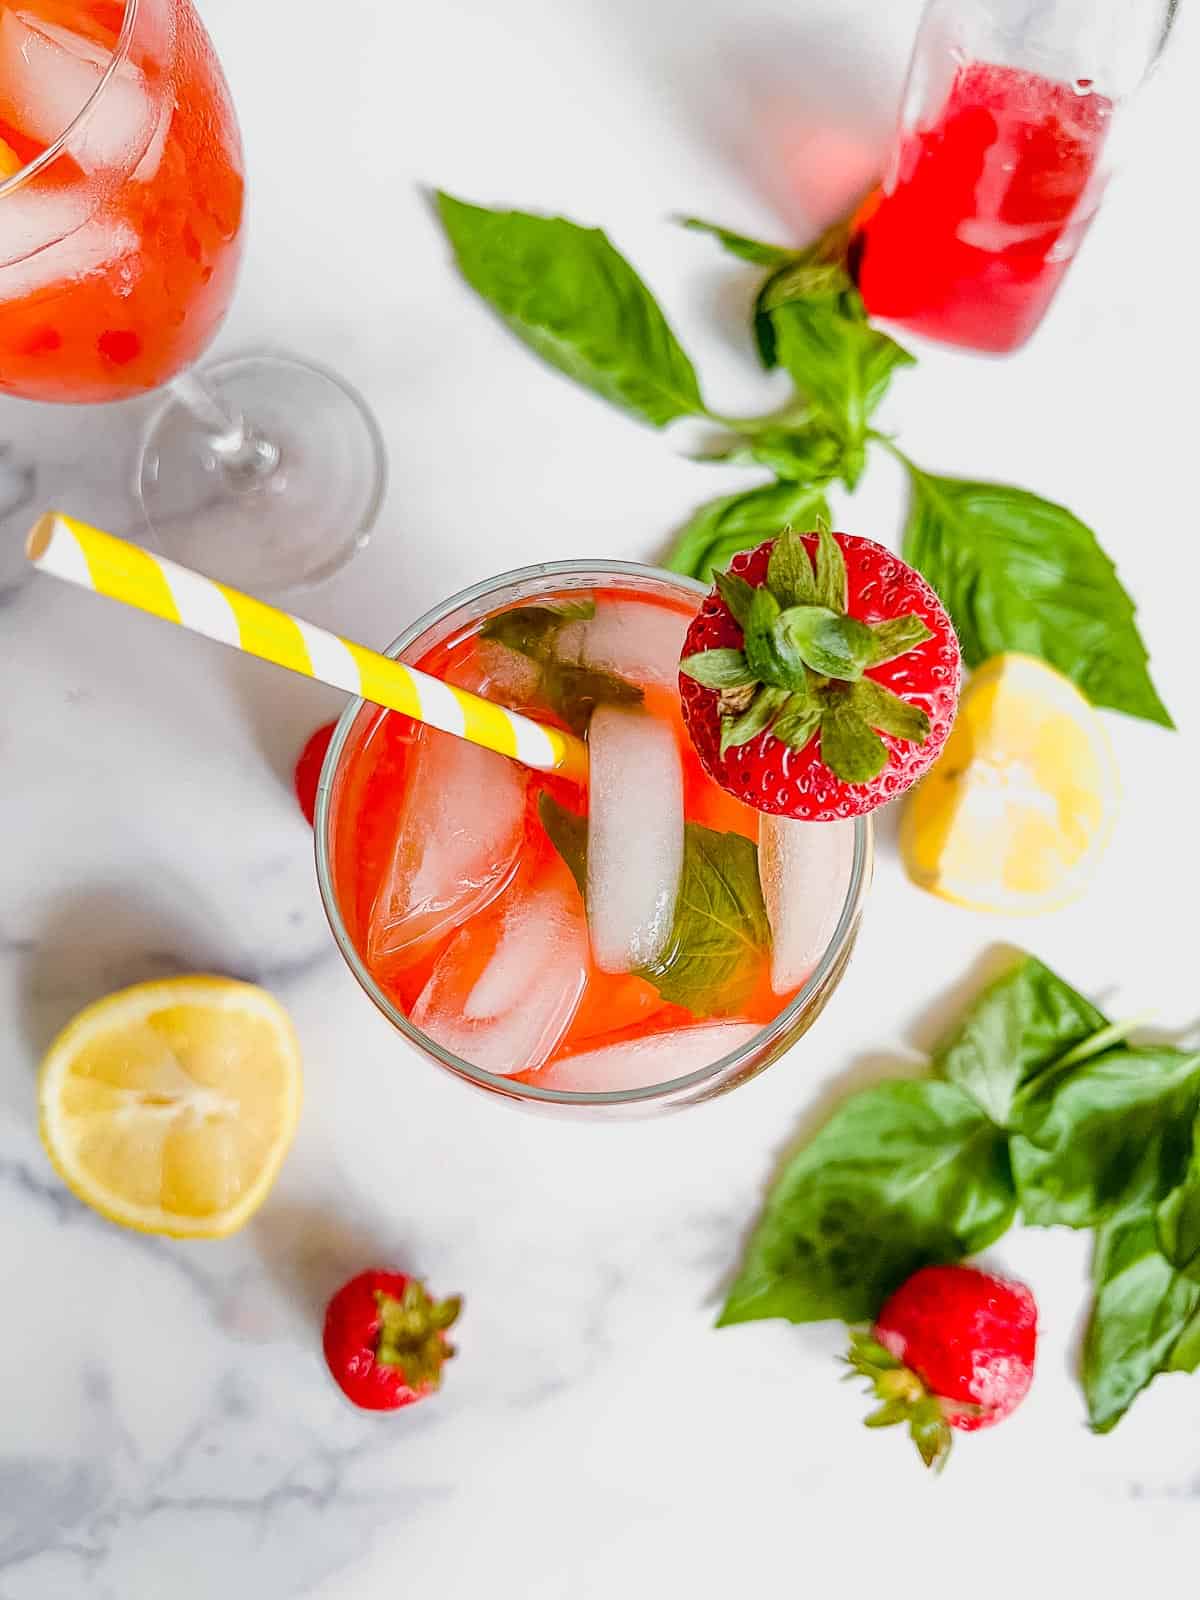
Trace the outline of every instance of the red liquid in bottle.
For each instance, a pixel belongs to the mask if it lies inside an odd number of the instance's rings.
[[[986,351],[1008,352],[1025,343],[1044,315],[1095,211],[1100,192],[1099,161],[1113,107],[1104,95],[1007,66],[973,62],[960,67],[934,124],[917,126],[904,137],[893,187],[869,199],[860,214],[855,243],[857,281],[870,314],[898,321],[929,337]]]

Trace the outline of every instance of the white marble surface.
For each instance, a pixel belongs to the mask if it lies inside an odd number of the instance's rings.
[[[1195,804],[1200,696],[1195,665],[1196,509],[1194,111],[1200,32],[1186,9],[1175,51],[1145,108],[1136,172],[1115,191],[1049,323],[1028,351],[1003,364],[924,350],[919,371],[898,380],[885,417],[923,464],[1016,480],[1069,503],[1096,526],[1137,598],[1178,736],[1109,717],[1128,790],[1122,828],[1094,892],[1077,908],[1031,925],[976,918],[922,896],[903,880],[887,831],[859,954],[835,1002],[793,1056],[727,1100],[653,1124],[596,1127],[539,1120],[474,1095],[410,1056],[360,995],[330,944],[286,775],[297,746],[336,697],[86,596],[39,581],[0,611],[0,1600],[192,1600],[495,1595],[520,1600],[832,1591],[1114,1593],[1173,1571],[1186,1589],[1200,1520],[1200,1379],[1161,1379],[1110,1438],[1090,1437],[1070,1367],[1084,1303],[1085,1245],[1069,1235],[1013,1233],[993,1255],[1035,1286],[1045,1330],[1036,1385],[1020,1415],[990,1436],[964,1441],[943,1481],[927,1483],[902,1439],[867,1434],[859,1396],[836,1382],[840,1330],[771,1324],[713,1333],[714,1303],[780,1146],[831,1097],[927,1044],[958,985],[999,942],[1026,943],[1119,1014],[1153,1008],[1163,1029],[1197,1026]],[[741,332],[748,279],[665,219],[685,208],[773,235],[832,211],[877,159],[918,5],[867,0],[401,0],[204,0],[244,121],[253,190],[247,268],[220,350],[274,342],[326,360],[363,387],[391,447],[392,487],[374,545],[306,608],[315,619],[382,643],[426,605],[487,573],[539,557],[652,555],[691,505],[744,479],[685,461],[679,449],[536,367],[456,281],[420,190],[433,181],[481,200],[557,208],[606,225],[660,293],[723,410],[767,401]],[[307,1055],[307,1103],[298,1145],[261,1217],[236,1241],[190,1247],[117,1232],[76,1205],[49,1172],[33,1126],[33,1066],[50,1035],[81,1002],[133,979],[199,966],[258,977],[292,1008]],[[461,1355],[439,1400],[389,1420],[353,1414],[324,1376],[316,1337],[322,1300],[345,1274],[376,1260],[422,1269],[439,1289],[466,1293]],[[144,405],[87,412],[4,403],[0,431],[39,456],[46,496],[116,529],[131,526],[123,489]],[[843,523],[892,540],[901,512],[898,471],[881,460]]]

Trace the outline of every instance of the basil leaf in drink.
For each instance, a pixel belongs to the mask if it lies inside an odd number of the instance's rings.
[[[539,818],[553,846],[570,871],[581,894],[586,895],[587,818],[569,810],[558,802],[545,790],[538,797]]]
[[[887,748],[879,737],[867,724],[855,708],[847,690],[832,685],[821,692],[821,760],[846,783],[867,783],[882,771],[888,760]]]
[[[726,715],[721,718],[720,755],[724,755],[728,749],[742,745],[757,737],[771,727],[777,715],[790,697],[789,689],[775,686],[762,686],[744,711],[736,715]]]
[[[663,564],[670,570],[706,580],[726,566],[740,551],[752,548],[789,525],[806,528],[814,525],[819,516],[828,518],[829,509],[822,484],[771,483],[717,499],[700,508],[683,528]]]
[[[878,666],[907,653],[933,637],[933,633],[915,613],[869,625],[872,637],[870,656],[866,663],[868,667]]]
[[[1073,681],[1094,705],[1108,707],[1172,728],[1173,724],[1150,679],[1146,650],[1136,626],[1134,606],[1090,529],[1064,508],[1019,488],[928,474],[903,457],[913,488],[902,554],[934,587],[951,615],[967,665],[973,667],[994,654],[1015,651],[1041,657]]]
[[[648,288],[600,230],[581,227],[565,219],[478,207],[439,191],[436,197],[438,212],[465,280],[499,313],[511,330],[547,362],[608,400],[657,427],[681,416],[705,413],[695,372]]]
[[[749,666],[744,651],[727,648],[715,648],[684,658],[680,663],[680,671],[706,687],[718,689],[747,687],[759,682]]]
[[[563,657],[557,651],[558,632],[569,622],[590,619],[596,611],[593,599],[576,601],[548,602],[504,611],[489,619],[480,630],[481,636],[507,646],[534,661],[539,668],[538,697],[577,733],[584,733],[597,704],[636,704],[644,697],[638,686],[618,676]]]
[[[817,595],[814,571],[806,546],[799,532],[789,529],[779,535],[773,547],[768,561],[767,582],[784,608],[817,603]]]
[[[930,724],[928,715],[922,708],[903,699],[872,680],[864,677],[853,684],[850,694],[850,704],[867,725],[872,728],[909,742],[922,743],[928,736]]]
[[[727,252],[747,263],[757,265],[777,266],[795,260],[798,252],[794,249],[762,242],[696,217],[679,218],[682,226],[690,230],[706,233],[716,238]]]
[[[660,959],[640,972],[668,1002],[686,1007],[698,1016],[734,1015],[743,1007],[761,977],[763,959],[771,940],[759,881],[756,845],[739,834],[721,833],[690,822],[686,824],[684,858],[671,935]]]
[[[985,988],[958,1023],[934,1050],[932,1065],[936,1074],[966,1090],[990,1119],[1001,1126],[1009,1126],[1015,1094],[1105,1025],[1106,1019],[1089,1001],[1033,956],[1026,956]]]
[[[820,675],[847,681],[860,679],[871,648],[870,630],[860,621],[833,611],[822,605],[802,605],[789,608],[779,615],[776,631],[784,645],[797,653],[800,659]]]
[[[1153,1213],[1142,1211],[1107,1223],[1097,1231],[1092,1266],[1094,1301],[1083,1350],[1082,1377],[1091,1428],[1098,1433],[1110,1432],[1136,1397],[1156,1375],[1177,1365],[1189,1371],[1200,1357],[1195,1318],[1200,1302],[1200,1286],[1177,1272],[1159,1251]]]
[[[1200,1102],[1200,1052],[1121,1046],[1085,1060],[1062,1075],[1049,1069],[1014,1098],[1010,1114],[1012,1166],[1025,1221],[1031,1225],[1085,1227],[1155,1206],[1184,1178],[1191,1150],[1192,1125]]]
[[[847,1101],[804,1148],[791,1158],[769,1196],[719,1320],[721,1325],[775,1317],[801,1322],[840,1318],[853,1323],[874,1318],[886,1297],[917,1268],[931,1262],[950,1262],[983,1249],[1008,1229],[1016,1206],[1003,1138],[965,1094],[950,1083],[892,1081],[870,1088]]]

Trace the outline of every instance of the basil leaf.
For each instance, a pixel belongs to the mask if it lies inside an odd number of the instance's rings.
[[[866,665],[870,667],[881,665],[911,651],[933,637],[933,633],[916,613],[869,625],[872,637],[872,645],[870,657]]]
[[[793,261],[799,253],[795,250],[755,240],[694,216],[679,219],[682,226],[690,230],[706,233],[716,238],[727,252],[750,264],[775,266]]]
[[[1120,1047],[1082,1061],[1064,1077],[1048,1071],[1013,1100],[1011,1160],[1025,1221],[1031,1225],[1085,1227],[1156,1205],[1184,1176],[1191,1150],[1191,1131],[1200,1098],[1200,1054],[1164,1048]]]
[[[907,742],[922,743],[927,738],[930,726],[929,717],[923,709],[903,699],[874,681],[864,677],[854,684],[850,692],[850,705],[869,726]]]
[[[1198,1307],[1184,1327],[1177,1341],[1172,1347],[1170,1357],[1164,1370],[1170,1371],[1193,1372],[1200,1366],[1200,1307]]]
[[[744,630],[748,625],[757,590],[739,575],[727,573],[715,573],[714,584],[721,598],[735,620]]]
[[[776,686],[763,686],[745,710],[735,717],[722,717],[721,723],[720,753],[723,757],[727,750],[749,742],[770,728],[780,710],[790,697],[789,689]]]
[[[822,484],[771,483],[709,502],[697,511],[682,530],[663,563],[669,570],[707,580],[715,571],[723,569],[741,550],[752,548],[789,525],[805,528],[815,525],[819,518],[829,518],[829,509]]]
[[[572,874],[581,895],[586,895],[587,826],[587,818],[569,810],[558,802],[544,789],[538,796],[539,818],[553,846]]]
[[[813,486],[827,482],[840,471],[844,447],[836,436],[823,426],[817,425],[800,430],[775,427],[740,436],[718,451],[700,456],[700,460],[735,465],[761,465],[767,467],[781,480]]]
[[[760,981],[770,936],[759,878],[756,845],[739,834],[720,833],[690,822],[685,825],[684,858],[671,935],[660,960],[640,972],[668,1002],[686,1007],[698,1016],[736,1015]]]
[[[816,603],[815,575],[807,549],[801,535],[794,530],[788,529],[779,535],[773,547],[768,562],[767,583],[784,608]]]
[[[1200,1282],[1200,1148],[1195,1144],[1200,1125],[1199,1120],[1193,1130],[1193,1153],[1188,1171],[1183,1181],[1165,1197],[1157,1212],[1157,1231],[1160,1250],[1173,1266],[1193,1280]]]
[[[870,631],[864,624],[853,618],[839,614],[821,605],[794,606],[778,615],[777,632],[808,666],[821,675],[847,681],[859,679],[871,647]]]
[[[843,553],[826,522],[818,525],[815,565],[816,602],[840,613],[846,613],[848,605],[848,576]]]
[[[868,782],[882,771],[888,760],[888,751],[882,740],[863,720],[854,707],[848,693],[840,688],[822,692],[821,759],[842,781],[853,784]]]
[[[749,666],[744,651],[727,648],[715,648],[683,658],[680,663],[680,671],[705,686],[716,689],[747,687],[759,681]]]
[[[1200,1303],[1200,1287],[1176,1272],[1159,1252],[1153,1214],[1144,1211],[1108,1223],[1097,1231],[1092,1267],[1094,1301],[1083,1350],[1082,1375],[1091,1428],[1101,1434],[1113,1428],[1135,1398],[1157,1374],[1174,1366],[1177,1355],[1187,1370],[1200,1355],[1200,1345],[1195,1345],[1194,1323],[1188,1326]]]
[[[847,1101],[786,1167],[771,1192],[719,1320],[721,1325],[774,1317],[803,1322],[835,1318],[856,1322],[874,1318],[887,1296],[917,1268],[928,1263],[953,1261],[981,1250],[1004,1232],[1014,1218],[1015,1202],[1003,1137],[956,1086],[934,1081],[892,1081],[870,1088]]]
[[[601,230],[581,228],[566,219],[476,207],[439,191],[435,201],[463,277],[501,316],[513,332],[545,360],[576,381],[655,426],[704,411],[696,374],[650,291]]]
[[[861,473],[869,420],[886,391],[894,371],[915,361],[899,344],[865,320],[856,291],[841,294],[788,300],[770,311],[778,362],[788,371],[803,394],[818,407],[825,420],[843,442],[845,453],[839,475],[852,491]]]
[[[807,679],[804,658],[796,647],[784,625],[780,605],[770,588],[764,585],[755,590],[745,630],[745,646],[747,660],[756,677],[764,683],[787,690],[807,690]]]
[[[1019,488],[927,474],[902,456],[911,478],[912,495],[903,548],[904,559],[922,572],[948,608],[969,667],[1001,652],[1016,651],[1041,657],[1072,680],[1094,705],[1109,707],[1169,727],[1174,726],[1148,675],[1146,650],[1136,627],[1134,606],[1090,529],[1064,508]]]
[[[962,1019],[934,1051],[932,1063],[935,1073],[966,1091],[995,1124],[1009,1126],[1015,1093],[1107,1024],[1103,1014],[1035,957],[1027,956],[985,988]]]
[[[638,704],[644,696],[640,687],[616,675],[572,661],[557,654],[556,647],[559,631],[569,622],[588,619],[595,614],[595,601],[590,600],[554,602],[512,609],[489,619],[480,631],[482,636],[500,643],[532,659],[539,667],[538,697],[551,709],[558,713],[576,733],[584,733],[597,704]]]

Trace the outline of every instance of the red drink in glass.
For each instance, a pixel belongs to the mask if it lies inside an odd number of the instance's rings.
[[[519,1100],[638,1099],[648,1108],[702,1098],[763,1068],[802,1033],[820,1009],[847,957],[866,876],[870,827],[864,822],[801,823],[762,816],[716,785],[703,770],[682,721],[677,672],[684,636],[702,597],[697,585],[649,569],[570,563],[495,579],[416,625],[398,653],[423,671],[562,727],[544,672],[496,637],[492,624],[531,607],[583,606],[587,613],[554,632],[550,669],[585,667],[618,676],[635,694],[631,704],[598,704],[590,721],[591,781],[588,792],[390,712],[366,705],[342,719],[326,762],[317,811],[318,864],[327,911],[344,954],[376,1004],[424,1050],[460,1076]],[[625,923],[689,827],[712,855],[665,891],[668,938],[647,964],[612,956],[612,922]],[[760,906],[755,937],[734,908],[725,917],[744,931],[711,962],[690,965],[686,984],[670,980],[714,931],[728,872]],[[573,815],[586,865],[561,850],[542,809],[547,797]],[[596,862],[615,837],[615,857],[641,866],[606,879]],[[671,918],[684,900],[709,908],[696,917]]]
[[[868,310],[933,338],[985,351],[1008,352],[1023,344],[1039,324],[1095,212],[1102,190],[1101,158],[1113,108],[1110,100],[1087,84],[1073,85],[1009,66],[970,61],[958,67],[943,105],[930,123],[919,123],[902,138],[894,174],[859,214],[855,244],[857,279]]]
[[[122,0],[27,0],[0,9],[0,148],[8,180],[0,189],[0,388],[23,397],[58,402],[109,401],[158,387],[195,361],[209,343],[231,299],[240,252],[243,193],[241,150],[234,113],[212,49],[190,5],[172,0],[143,0],[128,9]],[[95,93],[95,99],[80,125],[71,122]]]

